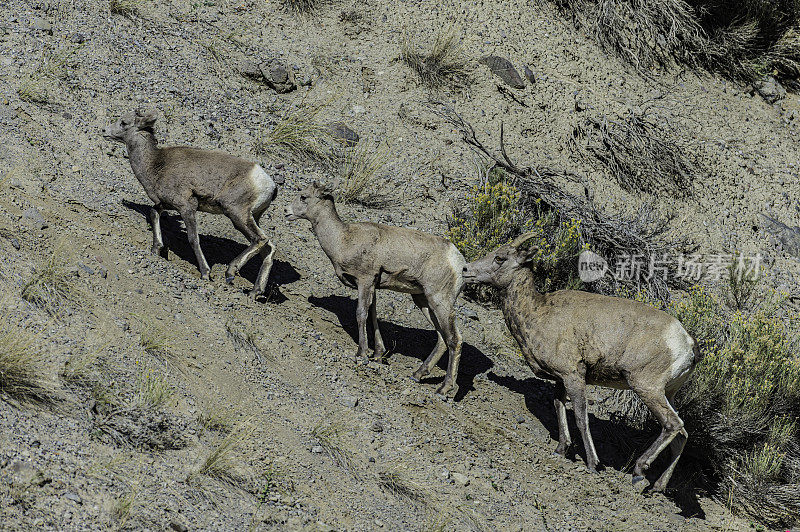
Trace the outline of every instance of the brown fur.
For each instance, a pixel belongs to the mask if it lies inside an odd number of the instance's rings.
[[[555,404],[559,426],[558,453],[565,454],[571,443],[566,420],[565,400],[567,394],[571,397],[577,422],[585,446],[588,468],[595,470],[598,461],[589,429],[585,389],[586,384],[634,390],[663,426],[662,434],[635,464],[635,480],[643,478],[644,472],[667,445],[671,446],[673,456],[671,464],[654,485],[654,490],[661,491],[666,487],[688,436],[678,415],[671,404],[675,394],[688,377],[699,359],[698,347],[674,317],[639,302],[580,291],[563,290],[547,294],[538,293],[534,284],[534,276],[529,264],[536,250],[524,248],[525,239],[505,246],[465,267],[464,278],[467,283],[489,283],[505,291],[503,310],[507,325],[536,376],[556,381]]]
[[[226,273],[226,280],[230,283],[243,265],[256,254],[262,254],[263,260],[256,284],[250,294],[252,298],[264,292],[272,263],[275,247],[258,225],[258,221],[277,194],[277,184],[256,164],[228,154],[186,147],[158,147],[152,130],[157,117],[154,112],[143,113],[139,112],[126,114],[115,123],[103,129],[103,136],[125,143],[133,172],[154,204],[150,213],[153,235],[152,253],[160,254],[163,248],[160,225],[161,212],[168,209],[177,210],[184,221],[188,237],[195,253],[202,279],[209,279],[210,269],[200,247],[196,219],[196,211],[226,215],[250,242],[250,246],[230,263]]]
[[[374,329],[374,358],[380,358],[385,352],[375,313],[375,289],[385,289],[409,293],[439,334],[436,348],[415,373],[415,378],[419,379],[428,374],[446,350],[450,350],[447,376],[437,392],[445,395],[456,389],[455,385],[461,349],[461,336],[456,326],[454,303],[462,288],[461,270],[465,262],[452,243],[443,238],[411,229],[366,222],[347,224],[338,217],[331,191],[315,183],[301,192],[285,212],[290,219],[308,219],[323,250],[331,261],[337,276],[344,285],[358,289],[358,305],[359,345],[357,356],[364,359],[368,349],[366,323],[369,316]]]

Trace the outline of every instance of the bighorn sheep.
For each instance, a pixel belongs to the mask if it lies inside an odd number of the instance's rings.
[[[445,352],[449,350],[449,361],[446,376],[437,393],[444,395],[455,391],[462,341],[456,322],[454,304],[463,286],[461,273],[466,261],[453,244],[443,238],[414,230],[366,222],[345,224],[338,215],[331,190],[315,182],[303,190],[285,210],[288,220],[306,219],[310,221],[312,230],[332,264],[339,279],[344,285],[358,290],[357,320],[359,332],[357,357],[368,360],[367,317],[371,321],[374,331],[374,358],[381,358],[385,351],[376,316],[376,289],[387,289],[411,294],[413,300],[438,333],[437,345],[413,375],[418,380],[428,374]]]
[[[677,319],[640,302],[574,290],[562,290],[546,294],[537,293],[530,264],[536,252],[535,246],[527,246],[532,236],[524,236],[465,266],[463,276],[466,284],[488,283],[506,292],[502,308],[507,325],[522,351],[527,362],[536,375],[556,382],[555,406],[559,430],[559,442],[556,452],[564,455],[571,444],[566,415],[566,393],[571,397],[576,419],[584,445],[589,469],[596,470],[598,459],[589,430],[585,389],[587,384],[633,390],[662,425],[661,434],[635,463],[634,482],[643,479],[644,472],[669,444],[672,452],[671,463],[653,486],[653,491],[664,491],[688,438],[682,421],[671,404],[677,391],[688,378],[700,358],[697,345]]]
[[[251,244],[228,265],[225,280],[230,283],[245,263],[257,254],[261,254],[263,260],[255,285],[250,295],[253,299],[264,292],[272,265],[275,247],[257,223],[277,194],[277,184],[283,183],[283,179],[274,180],[257,164],[223,153],[179,146],[159,148],[152,129],[157,118],[155,111],[127,113],[113,124],[102,129],[103,137],[122,142],[126,145],[132,170],[154,205],[150,211],[153,236],[152,253],[160,254],[163,246],[159,217],[164,209],[178,210],[184,222],[189,241],[194,251],[202,279],[209,279],[210,270],[200,246],[195,213],[199,211],[226,215]]]

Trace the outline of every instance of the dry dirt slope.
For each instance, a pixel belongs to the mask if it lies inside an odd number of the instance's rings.
[[[593,420],[602,461],[612,466],[598,476],[554,456],[550,386],[534,380],[514,353],[498,313],[464,302],[477,319],[462,318],[466,343],[460,395],[450,403],[432,395],[441,374],[418,386],[407,378],[432,346],[432,337],[407,298],[381,293],[379,306],[393,354],[386,365],[359,366],[354,359],[353,294],[340,286],[306,226],[286,224],[278,214],[290,195],[319,172],[291,159],[285,167],[287,186],[264,222],[280,249],[271,301],[250,303],[241,292],[255,277],[251,266],[233,288],[220,283],[225,263],[242,249],[241,238],[224,219],[200,217],[203,242],[216,280],[201,282],[179,222],[173,219],[166,232],[170,260],[150,256],[148,226],[137,206],[146,203],[120,148],[100,139],[96,131],[123,111],[148,104],[164,112],[158,135],[167,142],[219,148],[250,157],[276,114],[300,101],[327,102],[324,119],[345,119],[368,143],[388,142],[392,156],[383,178],[395,201],[383,210],[343,208],[348,218],[380,220],[443,233],[449,205],[473,182],[472,160],[454,135],[421,108],[428,94],[395,59],[405,32],[424,43],[439,26],[452,25],[463,32],[470,57],[498,52],[537,71],[538,82],[520,92],[529,108],[501,99],[488,72],[476,67],[468,93],[448,95],[488,139],[503,119],[515,157],[574,166],[563,144],[579,119],[575,99],[585,102],[583,113],[615,112],[659,96],[659,112],[689,133],[710,171],[694,198],[683,204],[656,197],[657,208],[678,211],[678,226],[711,251],[728,242],[769,253],[787,282],[795,266],[764,242],[757,215],[767,209],[789,223],[794,212],[798,161],[795,126],[782,122],[782,113],[720,80],[685,76],[649,85],[607,58],[547,8],[523,2],[483,4],[371,2],[355,6],[365,15],[358,28],[338,20],[344,4],[325,5],[314,17],[295,16],[273,2],[138,2],[137,16],[110,15],[106,2],[11,1],[0,8],[0,176],[0,268],[6,315],[32,332],[62,399],[51,409],[0,402],[0,521],[6,529],[102,529],[327,529],[624,530],[745,529],[750,524],[682,486],[671,497],[638,495],[630,485],[626,428],[602,419]],[[54,317],[19,298],[24,285],[53,253],[77,292]],[[311,89],[279,96],[237,74],[242,59],[286,58],[314,81]],[[601,201],[620,208],[632,202],[600,172],[589,175]],[[210,452],[233,441],[232,462],[216,475],[196,474]],[[90,359],[99,356],[76,382],[58,377],[68,360]],[[161,406],[141,405],[149,386],[174,390]],[[166,349],[145,349],[143,338],[162,342]]]

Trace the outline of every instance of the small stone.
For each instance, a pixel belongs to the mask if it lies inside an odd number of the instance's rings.
[[[509,86],[516,89],[523,89],[525,85],[523,80],[513,65],[508,59],[498,56],[486,56],[480,60],[480,63],[487,65],[493,74],[497,76],[505,83]]]
[[[249,60],[246,60],[239,64],[239,72],[245,77],[252,79],[259,80],[263,80],[263,75],[261,70],[257,63]]]
[[[524,416],[520,415],[516,416],[516,422],[520,424],[525,423],[526,420]]]
[[[786,91],[784,88],[774,77],[769,76],[754,83],[753,87],[764,99],[768,103],[772,104],[783,99],[786,95]]]
[[[76,33],[71,36],[71,41],[76,44],[82,44],[86,41],[86,36],[82,33]]]
[[[176,520],[172,520],[169,525],[172,530],[176,532],[188,532],[188,529],[189,530],[187,526],[181,522]]]
[[[366,110],[363,106],[359,105],[353,105],[352,110],[353,114],[362,114],[366,112]]]
[[[384,427],[382,422],[378,420],[376,420],[371,424],[370,429],[375,432],[379,433],[384,431]]]
[[[347,407],[351,408],[355,408],[358,404],[359,400],[357,397],[353,396],[345,396],[341,398],[341,400],[342,404]]]
[[[52,24],[46,20],[38,17],[37,17],[32,20],[31,24],[31,28],[37,31],[41,31],[52,35],[53,31]]]
[[[462,314],[466,317],[473,320],[478,320],[479,318],[478,313],[473,310],[466,307],[462,307],[461,310]]]
[[[343,144],[347,147],[353,147],[359,142],[360,138],[358,134],[344,123],[340,122],[333,122],[328,124],[328,130],[333,137],[342,141]]]
[[[34,207],[32,207],[23,212],[22,218],[30,225],[36,228],[41,229],[46,229],[49,225],[39,210]]]
[[[462,487],[467,487],[470,483],[470,479],[466,475],[459,473],[451,473],[451,477],[455,484]]]
[[[320,454],[324,452],[324,451],[323,447],[319,445],[316,445],[311,448],[311,452],[316,454]]]
[[[17,250],[21,250],[19,249],[21,248],[19,240],[17,238],[13,238],[10,240],[12,247],[13,247]]]
[[[64,498],[65,498],[72,501],[77,503],[78,504],[82,504],[83,502],[81,497],[77,494],[73,492],[68,492],[64,494]]]
[[[529,80],[531,84],[535,84],[536,80],[534,72],[532,71],[528,65],[524,65],[523,68],[523,73],[528,80]]]

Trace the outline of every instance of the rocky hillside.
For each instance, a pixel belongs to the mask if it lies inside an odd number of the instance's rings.
[[[385,364],[361,365],[355,358],[355,293],[340,284],[305,222],[284,221],[281,209],[312,179],[332,180],[332,170],[314,156],[315,146],[275,143],[275,128],[292,117],[351,128],[365,153],[382,153],[367,201],[340,206],[349,220],[373,220],[446,235],[447,217],[478,179],[476,158],[453,129],[424,105],[431,99],[448,102],[468,119],[487,146],[496,147],[502,121],[509,155],[521,164],[544,164],[585,174],[598,204],[612,212],[629,210],[647,201],[650,209],[674,216],[670,228],[712,254],[732,249],[764,254],[774,285],[792,290],[800,241],[797,219],[800,102],[791,94],[771,105],[754,89],[690,71],[638,75],[608,56],[545,2],[323,2],[310,14],[297,13],[281,3],[256,0],[81,0],[11,0],[0,5],[0,278],[3,294],[2,341],[35,367],[33,399],[0,393],[0,528],[15,530],[153,529],[160,530],[745,530],[753,526],[693,485],[691,459],[676,475],[670,494],[642,495],[629,481],[632,458],[652,434],[639,432],[609,414],[604,395],[592,396],[593,430],[604,470],[599,474],[554,455],[556,430],[550,384],[534,378],[519,356],[497,310],[462,298],[459,310],[465,345],[457,396],[447,401],[435,396],[443,369],[418,385],[408,378],[435,343],[435,335],[406,295],[379,292],[378,310],[390,355]],[[179,217],[167,214],[162,221],[169,257],[151,256],[146,196],[131,172],[124,147],[102,138],[99,129],[136,107],[158,109],[157,135],[162,142],[222,150],[260,162],[287,182],[261,223],[278,247],[269,298],[251,302],[244,293],[255,280],[258,264],[250,264],[230,287],[223,282],[226,263],[244,249],[244,239],[223,216],[199,215],[200,233],[214,279],[202,282]],[[681,137],[700,168],[690,196],[626,193],[610,173],[568,148],[577,128],[594,119],[645,111]],[[403,47],[426,49],[444,29],[456,33],[468,62],[463,85],[430,90],[399,58]],[[514,89],[479,61],[488,54],[508,58],[522,74]]]

